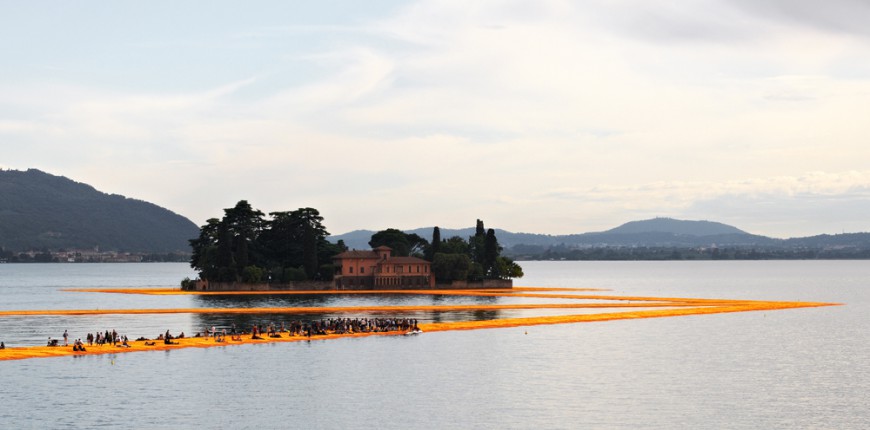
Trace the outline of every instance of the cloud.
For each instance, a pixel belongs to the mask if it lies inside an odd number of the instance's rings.
[[[598,221],[595,225],[600,231],[622,222],[659,216],[689,219],[706,219],[729,223],[753,232],[783,237],[836,232],[845,229],[852,231],[867,231],[865,215],[870,209],[870,171],[847,171],[843,172],[810,172],[800,176],[771,177],[721,182],[698,181],[694,182],[657,182],[621,187],[604,185],[586,188],[561,188],[535,195],[536,205],[569,207],[579,205],[603,218],[609,213],[613,218],[604,222]]]
[[[64,174],[107,191],[155,201],[201,222],[244,198],[267,211],[316,206],[342,231],[377,226],[466,225],[480,216],[505,229],[544,232],[578,232],[650,215],[701,214],[705,202],[730,201],[752,206],[754,199],[781,196],[815,206],[815,196],[859,196],[867,181],[869,123],[863,117],[870,89],[869,47],[849,33],[807,23],[771,8],[738,1],[665,2],[551,1],[530,3],[425,1],[406,4],[393,13],[346,20],[352,23],[277,26],[270,20],[249,20],[221,31],[220,22],[211,23],[206,37],[195,25],[183,33],[204,52],[212,45],[221,55],[197,57],[191,74],[180,60],[153,53],[175,42],[171,37],[152,40],[126,35],[127,56],[179,75],[173,82],[145,81],[121,59],[100,56],[100,46],[59,56],[48,51],[49,65],[65,72],[49,80],[28,78],[24,69],[10,63],[0,90],[0,136],[16,149],[4,155],[4,163]],[[67,72],[82,65],[58,59],[80,56],[130,80],[108,86]],[[244,46],[226,48],[229,39]],[[206,64],[220,73],[203,73]]]
[[[866,37],[870,36],[870,28],[866,25],[870,20],[870,4],[862,0],[834,0],[821,3],[811,0],[773,0],[763,1],[741,0],[730,0],[733,4],[756,16],[783,24],[798,24],[821,31]]]

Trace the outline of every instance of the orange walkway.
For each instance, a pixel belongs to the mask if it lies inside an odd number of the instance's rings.
[[[389,313],[469,311],[484,310],[612,308],[659,308],[655,309],[636,309],[632,311],[471,321],[445,322],[419,325],[424,332],[494,328],[646,318],[684,316],[689,315],[815,307],[837,305],[833,303],[731,300],[566,294],[546,294],[547,291],[590,291],[559,288],[516,288],[512,290],[461,291],[450,290],[341,291],[269,292],[185,292],[167,289],[78,289],[73,291],[110,293],[166,295],[171,294],[233,295],[282,294],[409,294],[526,297],[586,300],[605,300],[609,303],[506,304],[495,305],[393,306],[321,307],[243,308],[122,309],[108,310],[14,310],[0,311],[0,317],[60,315],[142,314],[195,313],[224,314],[303,314],[326,313]],[[208,338],[180,338],[177,345],[166,345],[157,340],[154,345],[145,345],[145,341],[130,342],[130,347],[97,346],[87,347],[87,352],[73,352],[71,347],[17,347],[0,350],[0,361],[32,358],[77,355],[110,354],[141,351],[164,350],[193,347],[210,347],[256,343],[285,342],[308,340],[306,337],[289,337],[285,334],[280,338],[268,338],[253,340],[247,335],[236,341],[216,342]],[[379,335],[397,335],[401,332],[312,336],[312,340]]]

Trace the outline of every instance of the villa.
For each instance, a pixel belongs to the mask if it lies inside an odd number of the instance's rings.
[[[393,257],[391,248],[383,245],[370,251],[352,250],[346,251],[333,257],[336,273],[334,277],[334,284],[336,289],[349,289],[432,288],[435,284],[435,279],[431,272],[431,262],[415,257]]]

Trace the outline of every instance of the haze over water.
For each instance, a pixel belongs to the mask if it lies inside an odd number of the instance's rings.
[[[5,385],[0,420],[17,428],[83,428],[123,426],[153,428],[821,428],[867,428],[870,424],[865,395],[870,384],[870,343],[865,316],[870,312],[870,265],[865,261],[715,261],[711,262],[523,262],[526,276],[515,285],[611,289],[601,294],[649,296],[839,302],[845,306],[544,326],[378,337],[0,362],[0,379]],[[72,265],[20,265],[0,264],[0,309],[146,308],[289,305],[286,298],[151,296],[59,292],[61,288],[108,287],[173,287],[191,271],[186,264]],[[208,325],[230,322],[227,316],[178,314],[145,316],[113,315],[94,317],[9,317],[0,319],[0,339],[9,344],[42,344],[47,336],[59,337],[66,325],[76,337],[81,330],[111,329],[154,336],[167,328],[193,333]],[[384,296],[356,298],[298,299],[296,306],[418,303],[437,299]],[[492,313],[450,316],[465,319],[503,317]]]

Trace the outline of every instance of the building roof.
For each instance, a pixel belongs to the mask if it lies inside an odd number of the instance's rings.
[[[350,250],[336,255],[332,257],[333,260],[350,259],[367,259],[380,260],[377,264],[432,264],[429,261],[415,257],[405,257],[401,256],[397,257],[391,257],[385,260],[381,259],[378,253],[374,251]]]
[[[331,258],[333,259],[380,259],[380,256],[374,251],[350,250],[336,255]]]
[[[420,258],[414,257],[392,257],[382,262],[382,264],[431,264],[431,262]]]

